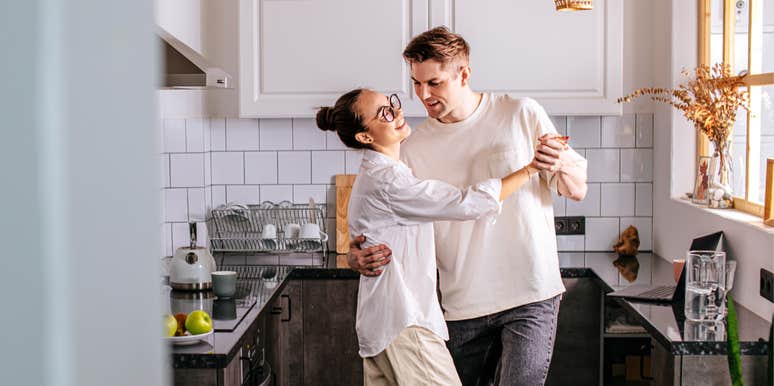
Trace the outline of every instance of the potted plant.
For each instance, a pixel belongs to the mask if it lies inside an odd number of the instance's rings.
[[[746,71],[737,76],[732,74],[730,66],[723,64],[717,64],[713,66],[701,65],[694,70],[693,78],[686,69],[681,72],[688,79],[687,83],[681,84],[676,89],[654,88],[643,88],[618,99],[619,103],[629,102],[635,98],[644,95],[650,95],[653,100],[667,103],[680,110],[699,132],[705,134],[714,146],[713,165],[708,192],[711,199],[711,206],[720,207],[731,207],[731,189],[729,181],[730,161],[730,139],[737,111],[742,108],[750,112],[749,92],[743,88]]]

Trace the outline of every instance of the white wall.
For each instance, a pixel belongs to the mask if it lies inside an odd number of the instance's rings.
[[[0,173],[3,177],[2,202],[6,205],[0,218],[0,240],[3,247],[1,291],[4,295],[0,339],[0,372],[3,385],[60,385],[64,386],[139,385],[166,385],[168,362],[161,338],[159,262],[152,258],[160,248],[159,227],[158,170],[158,129],[155,124],[156,47],[152,38],[152,1],[100,2],[81,0],[33,0],[0,3],[0,71],[7,75],[0,98],[3,149],[0,153]]]
[[[655,110],[654,149],[654,251],[666,259],[682,258],[692,238],[722,229],[727,236],[729,256],[737,260],[738,264],[733,292],[736,301],[766,319],[771,321],[774,305],[759,296],[759,269],[774,270],[774,230],[760,225],[761,220],[748,218],[744,221],[728,219],[733,214],[696,208],[672,198],[677,197],[692,189],[695,166],[695,131],[675,109],[662,105]],[[684,80],[680,74],[682,68],[692,68],[696,66],[697,19],[695,2],[658,0],[653,2],[655,12],[661,16],[653,18],[654,56],[658,57],[653,87],[674,87]]]

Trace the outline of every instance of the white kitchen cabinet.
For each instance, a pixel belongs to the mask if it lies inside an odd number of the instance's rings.
[[[400,94],[406,115],[425,116],[424,110],[414,95],[408,67],[400,55],[411,37],[433,26],[446,25],[466,38],[471,45],[472,86],[476,90],[534,97],[553,115],[600,115],[621,114],[621,107],[614,102],[622,93],[622,0],[595,0],[593,11],[566,13],[556,12],[552,0],[395,0],[391,1],[355,0],[239,0],[239,114],[244,117],[312,117],[318,106],[332,104],[339,95],[355,87],[370,87],[386,93]]]

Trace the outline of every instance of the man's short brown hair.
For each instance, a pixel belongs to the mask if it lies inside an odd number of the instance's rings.
[[[403,55],[404,59],[410,63],[419,63],[429,60],[434,60],[446,65],[459,61],[467,65],[470,51],[468,43],[463,39],[461,35],[453,33],[443,26],[440,26],[426,31],[412,39],[404,50]]]

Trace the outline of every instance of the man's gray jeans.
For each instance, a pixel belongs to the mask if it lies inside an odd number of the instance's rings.
[[[517,307],[494,314],[472,319],[447,322],[450,337],[447,346],[453,358],[457,371],[464,386],[507,385],[544,385],[549,368],[555,339],[561,295],[549,299]]]

